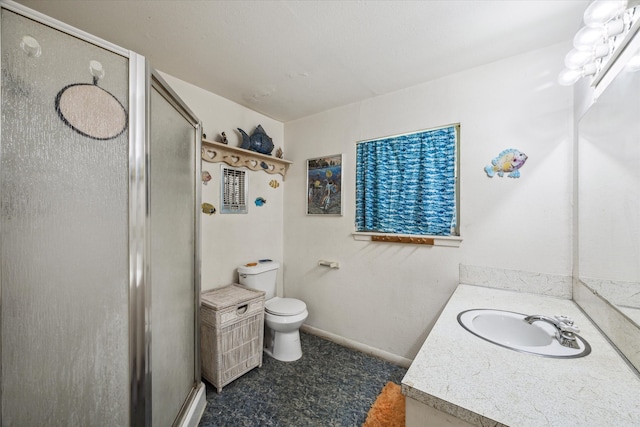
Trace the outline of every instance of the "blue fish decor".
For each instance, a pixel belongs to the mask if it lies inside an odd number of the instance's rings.
[[[257,152],[262,154],[271,155],[274,145],[271,137],[268,136],[260,124],[259,124],[250,136],[246,132],[239,128],[238,129],[242,137],[242,142],[240,148]]]
[[[259,197],[255,199],[255,205],[259,207],[263,206],[266,202],[266,198],[265,200],[263,197]]]
[[[496,158],[492,160],[491,164],[486,166],[484,169],[487,174],[490,178],[497,174],[499,177],[503,177],[506,172],[508,177],[513,178],[519,178],[521,174],[519,170],[524,164],[528,158],[528,156],[516,149],[506,149],[500,153]]]

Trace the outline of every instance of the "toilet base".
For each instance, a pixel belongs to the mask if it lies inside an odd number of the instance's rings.
[[[290,332],[278,332],[266,327],[265,340],[266,345],[264,351],[267,355],[277,360],[285,362],[291,362],[300,359],[302,355],[299,330],[295,330]]]

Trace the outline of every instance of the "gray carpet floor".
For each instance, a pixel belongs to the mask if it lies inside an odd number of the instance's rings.
[[[362,425],[372,404],[386,383],[390,381],[400,384],[406,369],[363,353],[349,349],[311,334],[301,333],[302,357],[299,361],[285,363],[264,355],[263,366],[252,370],[223,388],[221,394],[217,393],[215,387],[205,381],[207,392],[207,406],[200,423],[201,427],[258,427],[267,426],[290,427],[358,427]]]

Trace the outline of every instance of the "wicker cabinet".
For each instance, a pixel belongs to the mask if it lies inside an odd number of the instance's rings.
[[[224,287],[203,292],[201,298],[200,312],[201,316],[201,348],[202,376],[217,388],[219,394],[224,385],[228,384],[250,370],[262,365],[263,346],[264,304],[264,292],[250,289],[236,284],[232,284]]]

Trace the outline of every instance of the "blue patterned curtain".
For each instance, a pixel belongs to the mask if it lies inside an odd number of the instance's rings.
[[[434,235],[450,235],[456,224],[456,179],[455,175],[456,163],[456,127],[445,128],[378,140],[357,143],[356,176],[356,231],[367,231],[403,234]]]

